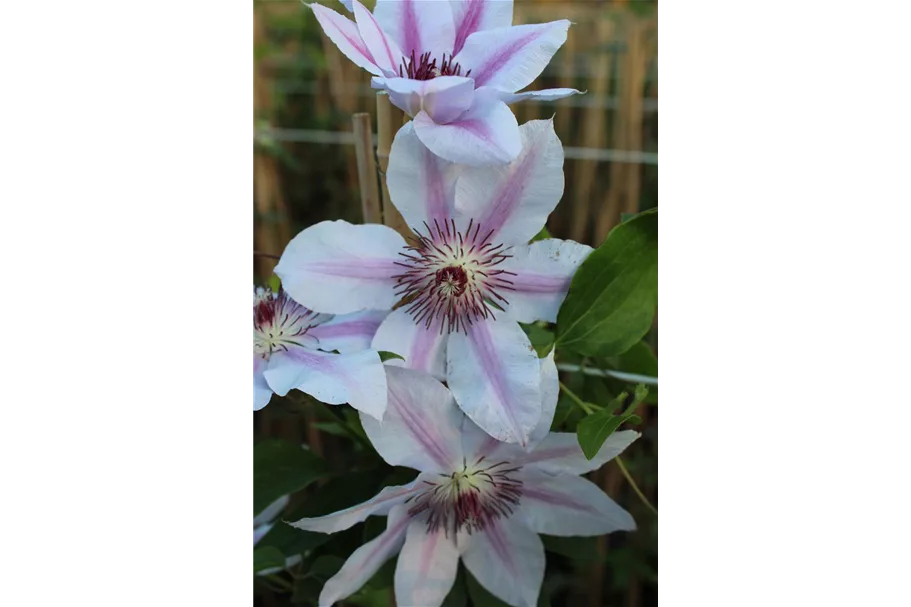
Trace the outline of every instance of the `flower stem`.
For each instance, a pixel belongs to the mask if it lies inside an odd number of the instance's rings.
[[[595,408],[601,409],[598,406],[585,402],[566,386],[563,382],[559,382],[559,385],[563,392],[573,400],[586,414],[590,415],[594,413]]]
[[[565,364],[557,364],[558,370],[570,373],[580,373],[586,375],[597,377],[610,377],[633,383],[642,383],[648,385],[658,385],[658,378],[639,374],[629,373],[606,369],[587,368],[583,365]]]
[[[634,491],[645,506],[656,516],[658,516],[658,511],[650,502],[636,484],[622,460],[618,455],[614,461],[616,462],[622,473],[631,486]]]
[[[293,591],[294,588],[292,584],[283,578],[273,574],[274,575],[265,576],[267,580],[272,583],[284,590],[289,591]]]

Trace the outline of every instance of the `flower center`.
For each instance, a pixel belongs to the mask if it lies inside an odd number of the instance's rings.
[[[499,292],[513,289],[513,283],[507,278],[516,274],[495,267],[511,256],[505,253],[510,249],[500,244],[495,246],[490,240],[493,230],[481,237],[481,226],[470,221],[464,235],[456,229],[454,220],[445,223],[445,231],[435,222],[436,233],[425,223],[426,235],[415,229],[416,243],[400,254],[406,261],[395,263],[406,270],[392,277],[397,280],[397,295],[403,296],[407,306],[406,310],[418,324],[423,322],[428,330],[437,317],[441,319],[440,332],[465,331],[476,321],[494,316],[494,309],[504,310],[509,302]]]
[[[268,360],[271,354],[277,350],[287,351],[290,346],[303,346],[305,341],[314,339],[306,336],[307,331],[323,321],[322,316],[302,306],[293,300],[281,289],[277,295],[268,288],[258,288],[255,294],[254,301],[254,353]]]
[[[451,55],[447,61],[445,52],[442,56],[439,68],[435,57],[431,62],[431,54],[429,51],[424,53],[416,60],[413,49],[409,58],[403,58],[399,68],[399,76],[415,80],[430,80],[438,76],[462,76],[460,63],[453,64]],[[470,68],[465,74],[465,78],[469,76],[471,72]]]
[[[476,531],[482,531],[496,519],[509,517],[519,503],[522,493],[522,482],[513,476],[521,467],[510,467],[506,461],[484,467],[483,457],[470,467],[463,463],[463,469],[449,475],[441,474],[440,482],[423,481],[428,487],[418,495],[408,499],[406,503],[413,502],[408,512],[412,516],[427,512],[427,533],[433,533],[442,528],[447,535],[463,530],[470,534]]]

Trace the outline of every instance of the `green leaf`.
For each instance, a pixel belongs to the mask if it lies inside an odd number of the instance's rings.
[[[624,422],[641,423],[641,419],[633,413],[648,392],[644,385],[640,384],[636,388],[633,400],[620,415],[614,415],[614,411],[620,407],[629,395],[625,392],[621,393],[603,409],[581,420],[577,427],[577,440],[586,458],[590,460],[596,455],[609,436]]]
[[[531,241],[532,242],[551,238],[551,235],[545,225],[539,232],[539,233],[534,236]]]
[[[293,603],[307,603],[312,605],[316,605],[316,600],[322,589],[324,582],[318,579],[311,577],[301,576],[295,581],[293,594],[290,600]]]
[[[508,607],[508,604],[500,600],[487,591],[470,573],[466,573],[466,578],[468,593],[472,603],[473,607]]]
[[[521,327],[525,332],[539,357],[542,358],[548,355],[553,347],[554,340],[554,336],[553,332],[536,324],[527,324],[519,323]]]
[[[254,549],[254,573],[267,569],[277,567],[283,568],[285,565],[285,558],[279,549],[269,546]]]
[[[271,290],[276,293],[278,292],[281,286],[281,281],[279,276],[272,274],[268,280],[268,285]]]
[[[597,544],[597,537],[566,537],[541,535],[544,546],[547,551],[553,552],[576,560],[593,561],[598,561],[602,560]]]
[[[303,517],[293,517],[289,514],[280,517],[269,532],[260,540],[258,547],[269,546],[277,548],[285,555],[289,557],[296,554],[302,555],[328,542],[334,536],[327,534],[300,530],[284,523],[283,520],[296,520]]]
[[[327,580],[336,574],[341,568],[345,561],[343,558],[333,555],[324,555],[315,559],[309,570],[308,575],[315,577],[322,580]]]
[[[646,342],[640,341],[626,352],[610,361],[615,368],[619,371],[638,374],[653,377],[658,377],[658,361],[652,350]],[[650,386],[648,397],[643,401],[649,404],[657,404],[658,401],[657,386]]]
[[[621,354],[629,349],[645,335],[651,326],[657,306],[658,274],[658,215],[657,209],[645,212],[613,229],[600,247],[592,253],[580,267],[573,278],[568,294],[558,314],[556,345],[585,355],[607,357]]]
[[[452,588],[442,603],[442,607],[466,607],[468,599],[464,567],[459,565],[456,578]]]
[[[393,359],[398,359],[405,360],[404,357],[396,353],[384,351],[380,351],[378,352],[382,362]]]
[[[279,497],[298,491],[326,475],[327,470],[325,462],[315,455],[292,443],[276,439],[269,439],[256,444],[254,448],[254,516]]]

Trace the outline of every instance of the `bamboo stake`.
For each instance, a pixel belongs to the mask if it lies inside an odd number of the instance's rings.
[[[570,239],[579,242],[585,242],[590,228],[591,206],[595,191],[595,179],[600,162],[594,160],[579,160],[576,164],[575,195],[573,200]],[[584,110],[582,123],[585,127],[582,134],[582,147],[599,149],[606,147],[606,111],[594,104]],[[601,102],[606,99],[609,89],[612,53],[605,49],[592,64],[592,73],[589,77],[592,83],[589,94],[594,97],[594,101]],[[606,47],[611,38],[613,30],[613,23],[605,19],[597,21],[596,32],[597,43]]]
[[[372,138],[372,121],[369,113],[357,113],[352,116],[353,129],[355,138],[355,148],[363,218],[364,223],[382,223],[380,194],[376,160]]]
[[[401,113],[399,109],[394,109],[386,93],[378,93],[376,97],[377,101],[377,158],[382,178],[382,207],[383,223],[396,230],[405,237],[410,236],[410,231],[404,219],[394,206],[391,201],[386,183],[386,175],[394,132],[393,123],[401,123]]]

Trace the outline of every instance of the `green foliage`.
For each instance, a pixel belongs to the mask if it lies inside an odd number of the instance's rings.
[[[508,607],[508,604],[502,601],[487,591],[470,573],[466,573],[466,578],[468,594],[471,600],[473,607]],[[504,583],[507,583],[504,579]]]
[[[541,240],[552,238],[552,237],[548,230],[546,226],[545,226],[532,238],[531,242],[535,242]]]
[[[587,459],[591,460],[598,452],[608,437],[624,422],[641,423],[641,419],[633,413],[648,393],[647,388],[640,384],[636,389],[632,401],[620,415],[614,415],[614,411],[618,409],[628,398],[628,394],[624,392],[619,395],[601,410],[596,412],[579,422],[577,429],[577,439],[582,450]]]
[[[655,209],[643,213],[613,229],[600,247],[593,252],[580,267],[573,278],[568,294],[558,314],[556,346],[590,356],[614,356],[624,353],[643,337],[651,327],[657,305],[658,251],[658,213]]]
[[[382,362],[386,362],[386,361],[394,359],[398,359],[405,360],[404,357],[396,353],[384,351],[379,351],[378,353],[380,357]]]
[[[626,352],[616,357],[607,360],[610,366],[620,371],[654,377],[658,377],[658,363],[657,358],[651,348],[644,341],[640,341]],[[649,393],[643,402],[650,404],[658,404],[658,386],[649,386]],[[619,386],[630,385],[618,380],[611,380],[609,384]]]
[[[260,512],[279,497],[302,489],[311,483],[325,476],[326,472],[325,462],[315,455],[292,443],[276,439],[269,439],[256,444],[254,448],[254,516]]]
[[[281,551],[276,548],[270,546],[267,546],[254,549],[254,573],[268,569],[278,567],[284,567],[285,563],[285,558]]]
[[[519,323],[522,328],[525,332],[539,357],[542,358],[548,355],[553,347],[554,341],[554,336],[553,332],[537,323],[531,324],[527,324]]]
[[[562,555],[572,559],[586,561],[598,561],[602,559],[597,546],[597,537],[566,537],[541,535],[541,538],[547,551]]]

